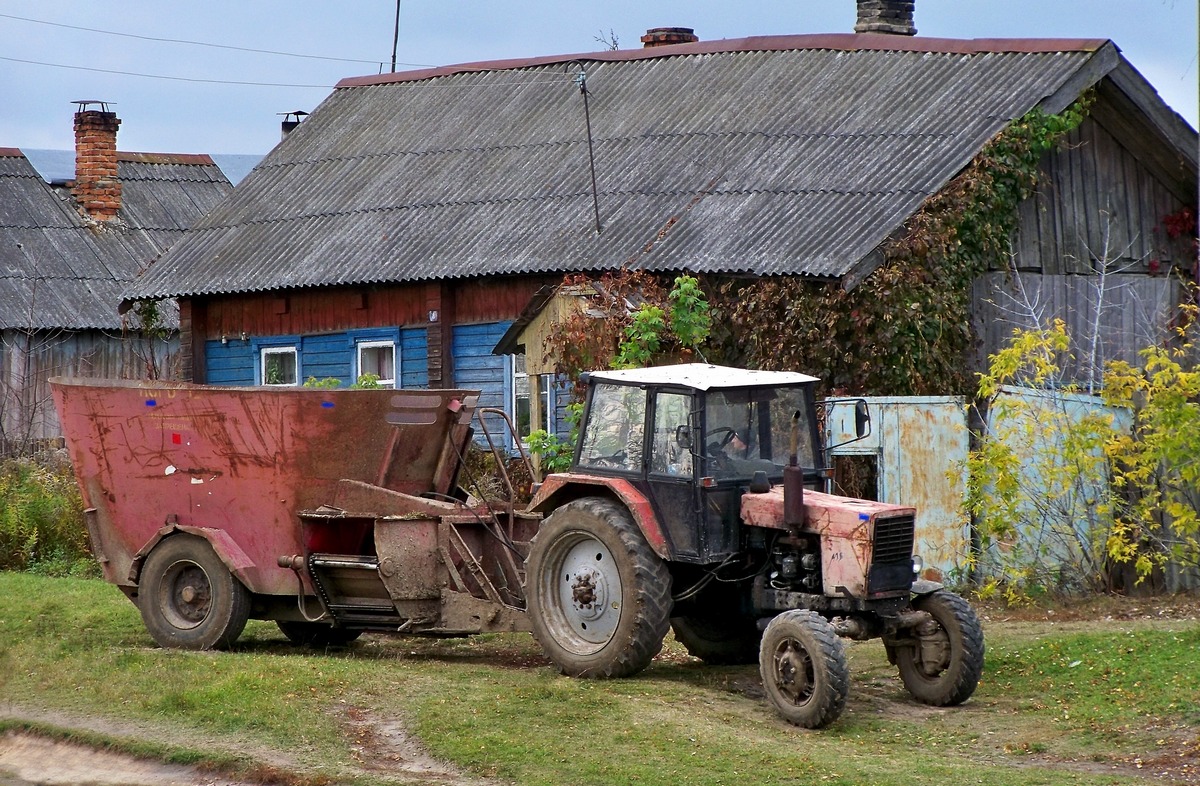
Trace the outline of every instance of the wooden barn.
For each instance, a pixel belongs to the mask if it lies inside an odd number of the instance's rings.
[[[113,112],[81,106],[76,116],[75,179],[47,181],[20,149],[0,147],[0,456],[26,453],[34,446],[60,434],[46,379],[56,375],[131,378],[167,376],[178,372],[177,316],[173,303],[164,304],[154,329],[145,332],[134,313],[122,318],[117,311],[124,290],[144,267],[176,241],[193,221],[220,201],[233,187],[208,156],[117,152],[116,135],[120,121]]]
[[[633,268],[735,277],[802,276],[855,286],[881,262],[881,248],[1001,130],[1036,107],[1056,114],[1093,89],[1092,113],[1065,150],[1050,157],[1044,189],[1024,209],[1015,267],[1047,278],[1045,290],[1070,289],[1069,277],[1091,272],[1105,232],[1115,231],[1125,274],[1147,279],[1196,263],[1185,251],[1158,248],[1154,226],[1196,202],[1196,132],[1167,107],[1110,40],[952,40],[915,37],[910,19],[876,24],[892,3],[860,3],[860,33],[700,41],[683,27],[650,32],[642,49],[538,57],[346,79],[215,209],[143,275],[128,292],[127,301],[170,298],[179,302],[185,377],[221,384],[302,384],[307,377],[352,380],[368,372],[395,386],[479,386],[487,403],[514,409],[523,374],[521,360],[490,351],[539,289],[569,273]],[[979,282],[980,309],[1007,280],[999,276]],[[1150,297],[1171,299],[1152,282]]]

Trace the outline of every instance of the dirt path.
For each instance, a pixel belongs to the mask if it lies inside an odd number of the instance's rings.
[[[310,781],[294,761],[279,752],[255,747],[240,747],[226,752],[241,754],[259,764],[253,768],[262,775],[249,779],[233,779],[192,767],[168,764],[21,732],[10,732],[0,737],[0,786],[259,786],[282,783],[303,786]],[[444,762],[434,759],[397,719],[377,719],[361,709],[348,708],[341,720],[350,734],[353,764],[344,775],[347,780],[366,775],[384,778],[400,786],[498,786],[496,782],[474,778]],[[15,720],[58,728],[103,734],[107,737],[167,741],[169,734],[141,725],[107,721],[3,705],[0,709],[0,719]],[[311,782],[334,786],[338,783],[322,776],[313,776]],[[189,738],[190,747],[204,747],[205,741]]]
[[[22,733],[9,733],[0,738],[0,786],[149,786],[249,786],[243,782],[215,779],[192,768],[147,761],[119,754],[96,750],[84,746],[45,739]]]

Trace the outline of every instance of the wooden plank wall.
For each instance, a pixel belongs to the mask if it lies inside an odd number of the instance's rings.
[[[179,337],[151,343],[142,337],[124,337],[99,331],[24,331],[0,330],[0,443],[7,436],[10,449],[31,440],[57,439],[61,434],[48,383],[50,376],[65,376],[104,378],[141,379],[150,377],[148,361],[153,356],[160,378],[178,378],[179,362]]]
[[[1042,177],[1036,195],[1020,206],[1020,224],[1013,246],[1016,268],[1055,274],[1088,274],[1095,271],[1099,260],[1108,260],[1110,269],[1131,273],[1165,272],[1174,266],[1192,270],[1195,262],[1187,241],[1169,239],[1161,226],[1162,219],[1188,205],[1142,162],[1145,156],[1137,143],[1152,144],[1148,139],[1123,142],[1096,119],[1090,118],[1068,136],[1064,149],[1048,154],[1042,162]]]
[[[219,339],[223,336],[304,335],[373,327],[424,327],[430,323],[428,283],[421,283],[364,288],[325,288],[274,293],[256,293],[204,298],[205,320],[203,326],[195,325],[205,340]],[[439,322],[447,321],[452,300],[452,324],[473,324],[515,319],[542,283],[542,278],[513,277],[464,282],[446,282],[432,285],[441,288],[440,300],[448,314],[439,314]]]
[[[1137,364],[1139,350],[1167,340],[1167,323],[1184,292],[1176,277],[1120,274],[1107,277],[1102,298],[1099,287],[1101,281],[1097,276],[1049,275],[1019,271],[1011,275],[999,272],[987,273],[975,282],[973,294],[974,328],[980,343],[972,365],[976,371],[985,369],[988,356],[995,353],[1007,343],[1015,329],[1045,325],[1055,318],[1063,319],[1075,345],[1073,353],[1077,358],[1068,371],[1069,381],[1082,382],[1090,377],[1086,362],[1091,336],[1098,336],[1098,364],[1118,359]]]

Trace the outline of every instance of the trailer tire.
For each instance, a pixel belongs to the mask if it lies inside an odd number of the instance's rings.
[[[358,639],[364,631],[335,627],[328,623],[290,620],[277,620],[277,626],[287,639],[296,646],[316,647],[345,646]]]
[[[671,576],[665,564],[653,551],[626,508],[613,500],[589,496],[564,505],[546,518],[532,542],[528,562],[528,611],[534,635],[551,661],[565,674],[578,677],[615,678],[628,676],[643,670],[659,652],[669,626]]]
[[[934,706],[959,705],[973,695],[981,676],[984,663],[984,638],[979,620],[968,602],[956,594],[946,590],[938,590],[914,599],[913,606],[916,610],[928,612],[934,621],[924,633],[918,630],[915,641],[895,648],[895,656],[901,678],[906,688],[917,701]]]
[[[232,575],[206,540],[188,535],[174,535],[164,539],[149,554],[140,573],[137,603],[145,625],[153,639],[162,647],[201,650],[226,648],[232,645],[243,631],[250,613],[250,594],[237,578]]]
[[[844,710],[848,694],[849,671],[843,646],[833,626],[823,617],[815,612],[804,610],[790,610],[777,615],[764,631],[759,656],[760,672],[766,696],[783,718],[793,725],[811,729],[823,728],[834,722]]]

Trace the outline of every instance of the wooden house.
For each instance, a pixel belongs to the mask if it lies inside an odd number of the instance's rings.
[[[1069,276],[1088,267],[1084,250],[1099,248],[1088,212],[1102,192],[1125,207],[1120,220],[1132,255],[1142,255],[1160,217],[1196,204],[1196,132],[1167,107],[1110,40],[956,40],[920,38],[908,24],[860,22],[859,33],[699,41],[686,29],[651,30],[644,49],[546,56],[345,79],[239,186],[130,288],[126,301],[172,298],[179,302],[185,375],[197,381],[227,384],[301,384],[308,377],[352,380],[368,372],[398,386],[479,386],[487,403],[514,408],[521,362],[491,351],[537,291],[568,273],[632,268],[741,277],[804,276],[855,286],[882,260],[881,246],[1010,122],[1037,107],[1055,114],[1094,88],[1092,113],[1065,150],[1046,163],[1052,176],[1021,224],[1017,266],[1030,273]],[[1194,266],[1194,257],[1160,257],[1156,270]],[[860,14],[888,7],[886,3],[860,3]]]
[[[164,304],[153,331],[145,331],[134,314],[122,318],[117,311],[124,290],[144,267],[176,241],[196,218],[219,202],[233,187],[208,156],[117,152],[116,134],[120,121],[113,112],[81,106],[76,116],[75,178],[47,181],[19,148],[0,148],[0,456],[27,452],[35,444],[60,434],[46,379],[56,375],[134,378],[165,376],[178,369],[177,316],[173,304]]]

